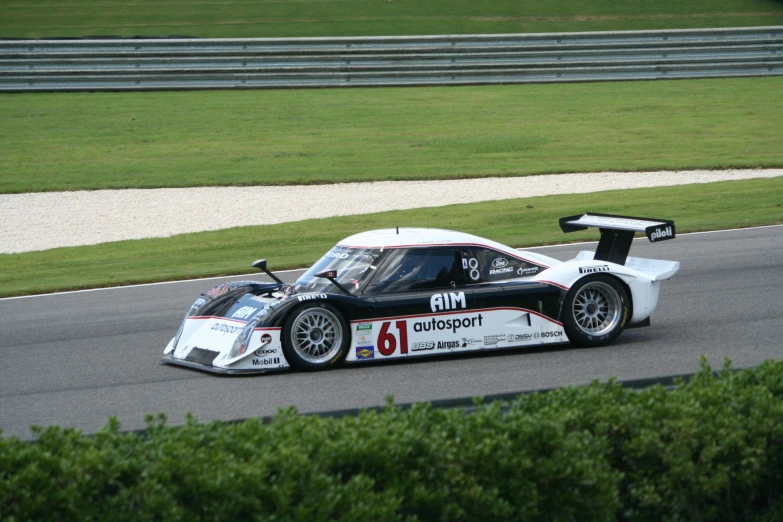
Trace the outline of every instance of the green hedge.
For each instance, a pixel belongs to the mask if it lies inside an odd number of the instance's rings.
[[[418,405],[404,411],[390,404],[381,411],[334,419],[297,415],[293,409],[281,412],[271,423],[198,424],[191,418],[185,427],[168,427],[163,418],[151,419],[146,434],[121,433],[115,419],[94,437],[83,437],[79,431],[54,427],[37,431],[38,443],[26,443],[14,438],[0,440],[0,517],[4,520],[476,520],[631,520],[636,521],[783,520],[783,362],[766,362],[757,368],[735,372],[727,368],[715,377],[705,362],[699,375],[670,392],[658,386],[637,393],[612,382],[524,396],[510,403],[485,406],[470,414]]]

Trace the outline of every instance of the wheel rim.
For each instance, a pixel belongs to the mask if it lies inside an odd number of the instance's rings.
[[[342,327],[339,320],[334,314],[327,310],[321,308],[306,310],[297,317],[292,326],[292,345],[297,355],[307,362],[314,364],[323,363],[333,358],[342,345],[343,335]]]
[[[578,328],[587,335],[600,336],[610,332],[616,327],[620,320],[621,315],[622,303],[619,293],[609,284],[602,282],[591,282],[580,288],[574,299],[573,306],[573,317]]]

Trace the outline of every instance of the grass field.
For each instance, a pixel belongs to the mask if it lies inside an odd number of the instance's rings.
[[[458,87],[194,92],[27,94],[0,96],[0,144],[0,193],[109,188],[322,183],[346,181],[429,179],[593,171],[783,166],[783,77],[702,80]]]
[[[51,37],[97,35],[135,36],[140,35],[160,36],[179,35],[210,37],[267,37],[377,35],[450,34],[626,30],[783,25],[783,3],[777,0],[622,0],[541,0],[534,2],[511,0],[478,1],[474,0],[257,0],[253,1],[211,0],[164,1],[158,0],[72,0],[65,2],[46,0],[0,0],[0,37]]]
[[[171,238],[139,240],[25,253],[0,255],[0,296],[5,296],[165,280],[248,273],[250,263],[259,258],[268,258],[271,270],[308,266],[339,240],[362,230],[399,226],[427,226],[462,230],[518,247],[598,238],[595,231],[564,235],[558,228],[558,218],[586,211],[669,218],[675,220],[678,232],[705,230],[783,223],[783,177],[696,185],[510,200],[364,215],[305,221],[269,226],[258,226],[175,236]]]

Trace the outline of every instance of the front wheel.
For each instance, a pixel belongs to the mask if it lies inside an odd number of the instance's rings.
[[[322,370],[341,362],[345,357],[347,353],[349,329],[346,322],[338,310],[327,304],[311,304],[295,310],[285,322],[282,334],[282,342],[284,354],[291,365],[297,369],[310,370]]]
[[[613,341],[621,334],[630,313],[630,300],[624,287],[615,278],[601,274],[597,274],[584,277],[575,284],[566,295],[563,321],[567,336],[573,344],[592,347],[606,345]]]

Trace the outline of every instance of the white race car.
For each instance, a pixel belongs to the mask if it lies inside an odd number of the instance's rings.
[[[469,234],[444,230],[408,228],[378,230],[361,233],[340,241],[293,284],[286,284],[267,268],[265,259],[252,263],[276,282],[241,281],[222,284],[200,296],[189,310],[177,334],[164,350],[163,362],[219,373],[259,373],[290,368],[313,370],[329,368],[344,362],[370,362],[384,359],[510,348],[568,342],[583,346],[602,346],[615,340],[625,328],[647,326],[657,305],[660,282],[673,276],[679,270],[679,262],[627,257],[635,232],[644,232],[652,243],[675,238],[674,221],[589,213],[560,219],[564,233],[598,226],[602,235],[595,252],[582,252],[573,260],[563,262],[541,254],[521,251]]]

